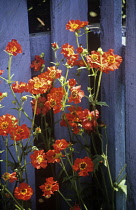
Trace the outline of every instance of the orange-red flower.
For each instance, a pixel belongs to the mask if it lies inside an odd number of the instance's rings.
[[[45,63],[44,59],[42,58],[40,57],[42,56],[36,55],[35,54],[35,58],[32,62],[30,66],[30,68],[33,68],[35,72],[36,71],[40,71],[43,66]]]
[[[52,108],[55,114],[56,113],[60,112],[60,111],[62,107],[62,101],[64,94],[65,96],[65,91],[63,87],[53,87],[50,91],[49,95],[48,93],[47,96],[47,101],[45,102],[45,106],[50,109]]]
[[[19,84],[17,80],[16,82],[12,84],[12,88],[15,93],[21,93],[25,91],[26,93],[27,91],[27,84],[24,82],[20,82]]]
[[[25,139],[29,137],[30,135],[30,130],[27,126],[26,124],[21,124],[23,125],[19,126],[18,125],[13,128],[11,132],[10,130],[11,138],[12,140],[19,141],[23,139]]]
[[[74,79],[69,79],[68,81],[68,85],[71,87],[75,86],[76,84],[76,80]]]
[[[56,66],[51,66],[53,67],[48,67],[47,70],[48,74],[49,72],[49,77],[53,80],[61,77],[62,70],[57,69]]]
[[[17,181],[17,173],[15,172],[11,173],[5,172],[2,176],[2,177],[6,182],[7,180],[11,183],[13,183],[16,179]]]
[[[46,178],[46,182],[42,185],[38,187],[43,191],[43,196],[47,197],[45,198],[50,198],[53,193],[54,195],[54,192],[59,190],[59,185],[57,181],[54,181],[53,177],[48,177],[50,178]]]
[[[40,76],[35,77],[34,76],[32,80],[31,78],[28,82],[27,86],[28,92],[32,93],[33,94],[41,94],[46,93],[49,88],[51,87],[52,81],[45,77],[43,77],[39,75]]]
[[[14,193],[15,198],[22,200],[29,200],[33,194],[33,190],[29,185],[25,183],[21,183],[20,185],[19,183],[19,186],[15,188]]]
[[[48,150],[46,153],[46,158],[48,163],[51,163],[60,162],[60,158],[62,157],[62,153],[56,150]]]
[[[71,59],[73,61],[78,59],[78,54],[75,54],[74,51],[74,46],[72,45],[70,45],[67,43],[62,45],[62,49],[61,54],[63,54],[65,58],[66,56],[67,59]]]
[[[80,176],[87,176],[89,175],[88,172],[92,172],[94,169],[94,164],[92,160],[88,157],[86,157],[82,159],[81,158],[77,158],[74,162],[74,163],[73,167],[74,171],[79,171],[78,174]]]
[[[31,164],[35,167],[34,168],[38,169],[42,168],[46,168],[47,166],[46,154],[45,154],[44,150],[36,150],[33,152],[34,153],[30,155],[31,160]]]
[[[22,48],[20,44],[19,44],[17,40],[13,39],[12,38],[11,42],[8,43],[5,49],[6,52],[15,56],[19,53],[22,53]]]
[[[82,209],[78,206],[80,205],[75,204],[72,208],[69,209],[72,210],[80,210]]]
[[[70,113],[66,113],[64,114],[61,122],[60,123],[61,126],[70,126],[73,132],[73,133],[78,134],[80,130],[79,128],[79,124],[81,127],[81,120],[79,118],[77,113],[81,111],[82,111],[82,107],[79,107],[71,106],[67,109],[71,112]]]
[[[37,103],[36,114],[36,115],[41,114],[46,115],[46,113],[47,113],[49,109],[45,104],[45,103],[47,100],[44,96],[40,96],[38,99]],[[34,110],[35,105],[36,101],[36,99],[34,99],[31,101],[32,109]]]
[[[7,95],[7,92],[2,93],[1,91],[0,94],[0,102],[3,98],[7,97],[8,93]]]
[[[108,71],[113,71],[119,68],[120,65],[122,61],[122,57],[118,55],[116,55],[115,56],[114,51],[113,49],[109,49],[108,51],[103,53],[102,58],[103,58],[102,63],[102,71],[106,73],[110,72]]]
[[[101,56],[100,52],[95,51],[91,51],[91,54],[87,56],[86,55],[87,62],[90,67],[91,68],[95,68],[100,69],[101,65],[102,65],[100,60],[100,56]]]
[[[55,43],[51,43],[52,49],[55,51],[59,49],[59,48],[58,44],[54,42]]]
[[[75,87],[73,87],[70,89],[71,93],[70,98],[69,96],[69,101],[67,102],[74,102],[76,104],[80,103],[82,98],[84,97],[84,91],[81,90],[81,85]]]
[[[59,151],[61,151],[65,149],[69,146],[69,143],[64,139],[58,139],[58,141],[57,139],[53,145],[54,150]]]
[[[68,30],[72,32],[76,32],[75,31],[80,29],[81,28],[82,28],[87,25],[88,25],[88,21],[73,20],[72,20],[69,20],[67,24],[66,25],[66,30]]]
[[[4,71],[5,70],[0,70],[0,75],[2,75]]]
[[[98,125],[97,120],[99,117],[99,112],[98,110],[92,111],[91,112],[87,109],[85,109],[82,111],[77,112],[77,114],[80,120],[80,124],[81,123],[83,128],[88,131],[91,131]]]
[[[6,115],[0,116],[0,135],[7,136],[9,134],[10,134],[14,127],[16,127],[18,121],[13,115],[7,114]]]

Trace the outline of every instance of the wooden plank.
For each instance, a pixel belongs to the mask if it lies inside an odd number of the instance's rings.
[[[129,0],[126,7],[127,9],[126,33],[126,48],[125,55],[126,53],[125,60],[125,74],[126,104],[126,151],[127,171],[127,177],[128,191],[128,195],[127,208],[130,209],[136,209],[136,178],[135,180],[136,169],[135,165],[136,161],[136,127],[135,129],[136,116],[135,111],[134,113],[136,102],[136,69],[136,63],[136,54],[135,52],[136,46],[136,1],[134,0]]]
[[[102,80],[102,85],[101,89],[102,101],[104,101],[110,106],[108,107],[102,108],[102,121],[107,124],[108,137],[109,141],[109,146],[108,146],[111,169],[113,180],[118,176],[119,172],[125,163],[125,126],[124,121],[125,123],[124,108],[124,88],[123,73],[124,69],[120,69],[113,72],[108,73],[110,74],[104,74]],[[115,54],[121,55],[122,45],[121,21],[121,11],[122,1],[120,0],[115,1],[111,0],[106,0],[101,2],[101,46],[104,52],[111,48],[115,50]],[[116,201],[116,209],[121,210],[125,209],[125,197],[121,195],[117,194]]]
[[[56,42],[59,44],[60,48],[63,44],[68,43],[71,45],[74,45],[76,48],[75,42],[76,44],[74,33],[67,30],[65,28],[66,25],[69,20],[76,20],[87,21],[88,8],[87,4],[87,0],[73,0],[75,1],[70,0],[64,1],[66,0],[52,0],[51,3],[51,32],[52,30],[51,37],[51,43]],[[65,128],[58,125],[56,129],[56,136],[58,139],[61,138],[66,138],[67,140],[67,133],[65,130]],[[81,81],[82,81],[81,85],[83,90],[86,91],[86,87],[87,73],[83,73],[82,76]],[[72,69],[70,74],[71,78],[74,78],[74,73],[75,75],[76,70]],[[81,42],[84,48],[85,46],[85,38],[84,38],[80,40],[80,44]],[[63,71],[63,75],[65,74],[65,70],[64,66],[60,66],[59,68],[61,69],[62,67]],[[56,120],[61,118],[59,113],[54,116],[56,116]],[[85,99],[85,102],[82,103],[82,106],[85,107],[87,106],[87,103]],[[61,54],[58,57],[59,61],[63,56]],[[63,128],[63,133],[62,131]]]
[[[5,78],[7,75],[7,68],[8,56],[4,51],[5,48],[8,42],[12,39],[16,39],[22,45],[23,53],[13,57],[12,69],[12,73],[14,73],[14,80],[22,81],[23,82],[27,82],[31,77],[31,71],[29,67],[30,65],[30,53],[29,36],[28,23],[27,8],[27,4],[26,0],[16,0],[12,1],[6,0],[1,0],[0,3],[0,50],[0,68],[4,70],[5,70],[4,75]],[[3,100],[5,107],[6,108],[0,109],[0,115],[6,114],[7,113],[12,114],[16,116],[16,111],[11,110],[11,107],[14,107],[11,101],[14,99],[10,93],[7,98]],[[34,189],[34,168],[30,166],[29,165],[28,172],[28,178],[30,182],[31,187]],[[0,86],[0,90],[4,92],[9,92],[9,90],[3,81]],[[28,102],[25,108],[27,113],[29,113],[30,117],[32,117],[32,114],[31,107]],[[22,118],[21,124],[25,123],[29,126],[30,126],[30,122],[24,117],[25,118]],[[3,174],[5,171],[4,163],[4,165],[2,165],[2,169],[1,173]],[[3,148],[2,139],[0,142],[0,149],[2,150]],[[34,203],[33,209],[35,209],[35,205]],[[12,143],[14,142],[11,139]],[[35,204],[35,200],[34,198],[34,202]]]
[[[45,55],[44,60],[45,58],[45,67],[46,67],[50,66],[51,58],[51,36],[50,32],[42,32],[40,33],[36,33],[30,34],[30,48],[31,60],[33,60],[35,55],[41,55],[39,54],[44,53]],[[32,76],[35,76],[40,73],[38,72],[33,72],[32,70]]]

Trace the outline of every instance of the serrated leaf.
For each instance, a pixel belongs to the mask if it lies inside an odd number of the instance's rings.
[[[96,105],[104,106],[108,106],[109,107],[107,103],[106,102],[98,101],[100,102],[96,102]]]
[[[127,185],[125,184],[126,180],[123,179],[118,185],[118,188],[122,190],[125,194],[126,196],[127,194]]]

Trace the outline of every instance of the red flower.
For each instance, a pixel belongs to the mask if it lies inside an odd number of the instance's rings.
[[[20,185],[19,183],[19,186],[15,188],[14,193],[15,198],[23,200],[29,200],[33,194],[33,190],[29,185],[25,183],[21,183]]]
[[[27,84],[24,82],[20,82],[19,84],[17,80],[16,82],[12,84],[12,88],[15,93],[21,93],[25,91],[27,92]]]
[[[59,190],[59,185],[56,180],[55,182],[53,179],[53,177],[48,177],[50,178],[46,178],[46,182],[42,185],[38,187],[43,191],[43,196],[47,197],[45,198],[50,198],[53,193],[54,195],[54,192]]]
[[[100,58],[101,54],[100,56],[100,52],[92,51],[91,50],[91,55],[86,56],[87,62],[89,64],[90,68],[96,68],[100,69],[101,65]]]
[[[82,97],[84,97],[84,91],[83,91],[79,88],[81,88],[81,85],[75,87],[73,87],[70,89],[71,93],[70,98],[69,96],[69,101],[67,102],[74,102],[76,104],[81,102]]]
[[[74,66],[86,66],[85,62],[82,60],[76,60],[78,61],[74,61]]]
[[[69,209],[72,210],[80,210],[82,209],[78,206],[80,205],[75,204],[72,208]]]
[[[17,181],[17,176],[16,178],[17,173],[15,172],[11,173],[5,172],[2,176],[2,177],[5,181],[9,180],[10,183],[13,183],[16,179]]]
[[[62,101],[63,97],[65,94],[65,89],[64,91],[63,87],[57,87],[59,88],[53,87],[50,92],[51,93],[47,94],[47,101],[45,103],[45,107],[46,105],[48,109],[54,108],[53,109],[54,113],[56,113],[60,112],[60,111],[62,107]]]
[[[9,134],[10,134],[14,127],[16,127],[18,121],[13,115],[7,114],[6,115],[0,116],[0,135],[7,136]]]
[[[73,132],[73,133],[78,134],[79,132],[80,131],[78,126],[80,125],[81,128],[81,121],[78,116],[77,113],[81,111],[82,111],[82,107],[79,107],[71,106],[67,109],[71,112],[70,113],[66,113],[64,116],[63,114],[63,118],[61,122],[60,123],[61,126],[70,126]]]
[[[64,139],[62,139],[58,140],[60,139],[56,140],[54,144],[53,145],[54,150],[59,151],[66,149],[69,145],[69,143]]]
[[[73,20],[72,20],[68,21],[68,23],[66,25],[66,30],[68,30],[72,32],[76,32],[75,31],[80,29],[81,28],[82,28],[87,25],[88,25],[88,21]]]
[[[45,97],[42,96],[38,98],[36,111],[36,115],[41,114],[46,115],[46,113],[47,113],[49,109],[45,104],[46,100],[47,101]],[[36,101],[36,99],[34,99],[31,101],[32,109],[34,110],[35,105]]]
[[[76,50],[79,54],[83,52],[84,48],[83,50],[83,47],[78,47]]]
[[[6,52],[15,56],[19,53],[22,53],[22,48],[20,44],[19,44],[17,40],[13,39],[12,38],[11,42],[9,42],[5,49]]]
[[[44,152],[44,150],[35,150],[33,154],[30,155],[31,160],[31,164],[35,167],[34,168],[40,169],[41,168],[46,168],[47,167],[47,163],[46,156]]]
[[[10,133],[11,135],[11,139],[16,141],[20,141],[20,140],[28,138],[30,135],[30,129],[25,125],[27,124],[21,124],[23,125],[19,126],[18,125],[12,129]]]
[[[52,49],[56,51],[57,49],[58,51],[59,47],[57,43],[51,43],[52,47]]]
[[[5,70],[0,70],[0,75],[2,75],[4,71]]]
[[[57,69],[56,66],[51,66],[53,67],[48,67],[47,70],[48,74],[49,72],[49,77],[53,80],[61,77],[62,70]]]
[[[78,59],[78,54],[75,54],[74,51],[74,46],[72,45],[70,45],[67,43],[62,45],[62,49],[61,54],[63,54],[65,58],[66,56],[67,59],[71,59],[73,61]]]
[[[82,111],[78,111],[77,114],[80,120],[80,124],[81,123],[83,128],[86,130],[91,131],[96,127],[98,123],[97,124],[97,120],[99,117],[99,112],[98,110],[92,111],[91,112],[87,109],[86,109]]]
[[[46,152],[46,158],[48,163],[51,163],[60,162],[60,157],[62,157],[62,153],[58,151],[54,150],[50,150]]]
[[[108,52],[104,52],[102,56],[103,60],[102,61],[103,64],[102,69],[103,72],[108,73],[109,71],[113,71],[119,68],[120,65],[122,61],[122,57],[118,55],[116,55],[113,53],[114,51],[113,49],[109,49]]]
[[[27,86],[28,92],[32,93],[33,94],[41,94],[46,93],[49,88],[51,87],[52,81],[47,77],[43,77],[40,75],[36,76],[38,77],[33,77],[33,79],[30,79],[28,82]]]
[[[33,68],[35,70],[33,71],[37,71],[41,70],[41,69],[43,66],[45,62],[43,58],[41,56],[37,55],[36,54],[35,58],[34,62],[33,60],[30,66],[30,68]]]
[[[8,93],[7,95],[7,92],[4,93],[0,92],[0,102],[3,98],[7,97]]]
[[[92,160],[88,157],[86,157],[82,159],[81,158],[77,158],[74,162],[73,168],[75,171],[79,171],[78,174],[80,176],[87,176],[89,175],[88,172],[92,172],[94,169],[94,164]]]
[[[69,79],[68,81],[68,85],[71,87],[75,86],[76,84],[76,80],[74,79]]]

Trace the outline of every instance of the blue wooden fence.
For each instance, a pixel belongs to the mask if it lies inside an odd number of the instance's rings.
[[[126,47],[122,46],[121,6],[121,0],[101,0],[101,46],[103,50],[107,50],[111,48],[115,49],[115,53],[124,55],[124,63],[121,69],[103,76],[103,81],[101,90],[102,94],[102,100],[107,102],[111,108],[102,108],[102,120],[108,125],[109,147],[110,164],[113,165],[112,172],[113,177],[116,177],[120,170],[126,162],[127,164],[127,180],[128,190],[127,209],[136,210],[136,178],[135,180],[136,169],[135,165],[136,161],[136,131],[135,127],[136,117],[135,111],[136,97],[135,90],[136,92],[136,72],[135,68],[136,56],[135,49],[136,51],[136,4],[135,0],[129,0],[127,3],[126,37]],[[36,54],[45,53],[46,62],[46,66],[49,66],[49,62],[52,61],[52,55],[50,49],[50,43],[57,42],[61,45],[65,43],[73,43],[73,33],[67,33],[65,30],[65,24],[71,19],[87,20],[88,11],[87,8],[88,0],[51,0],[51,32],[32,34],[29,35],[28,25],[27,4],[26,0],[16,0],[12,1],[6,0],[1,0],[0,5],[0,68],[6,70],[7,64],[7,54],[3,51],[7,43],[12,39],[17,39],[22,46],[24,54],[17,56],[13,63],[12,68],[14,72],[16,80],[25,82],[31,77],[30,62]],[[124,196],[121,196],[116,199],[116,210],[126,210],[126,202]],[[11,113],[10,104],[6,100],[6,109],[0,109],[0,115],[2,115],[6,112]],[[56,136],[61,139],[61,128],[57,128]],[[5,86],[1,83],[1,90],[6,91]],[[0,140],[0,148],[2,151],[3,147],[2,142]],[[83,85],[85,85],[85,79],[86,75],[85,74],[83,80]],[[31,108],[27,107],[29,113],[31,113]],[[34,177],[32,181],[32,186],[34,186]],[[9,95],[8,100],[12,100]],[[1,171],[3,174],[4,169]],[[33,178],[34,176],[34,170],[33,172]]]

